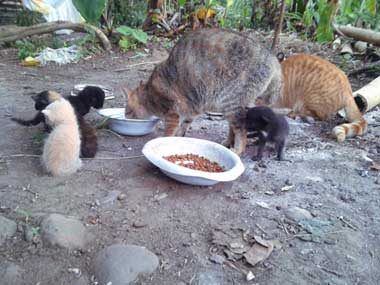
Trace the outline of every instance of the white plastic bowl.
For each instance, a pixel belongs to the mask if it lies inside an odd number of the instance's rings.
[[[108,108],[104,109],[100,109],[97,111],[100,115],[110,119],[109,124],[109,128],[115,132],[119,134],[133,136],[142,136],[150,133],[154,131],[155,126],[159,120],[158,118],[146,119],[143,120],[139,119],[131,119],[125,118],[125,108]]]
[[[238,178],[243,173],[245,168],[238,155],[221,145],[210,141],[199,139],[184,137],[160,137],[152,140],[145,144],[142,151],[146,158],[168,176],[176,180],[186,184],[208,186],[223,182],[232,181]],[[211,161],[214,161],[218,163],[226,169],[226,171],[217,173],[207,172],[190,169],[170,162],[163,158],[165,156],[187,154],[189,153],[203,156]]]

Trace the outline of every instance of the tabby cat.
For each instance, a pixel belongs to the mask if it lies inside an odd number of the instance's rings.
[[[259,41],[248,38],[236,32],[220,29],[200,29],[180,39],[174,47],[166,61],[156,66],[147,83],[143,83],[131,92],[126,91],[128,99],[126,110],[126,116],[132,118],[144,118],[153,115],[163,118],[165,122],[165,135],[170,136],[176,135],[183,136],[194,117],[207,111],[223,112],[230,126],[229,138],[225,141],[225,145],[233,147],[232,150],[239,154],[244,151],[246,145],[245,108],[260,95],[267,104],[275,102],[280,95],[281,83],[281,71],[279,62]]]
[[[282,94],[275,106],[283,108],[291,108],[295,114],[303,117],[310,116],[320,120],[324,120],[337,113],[338,110],[344,108],[348,122],[344,124],[336,126],[333,130],[333,134],[339,142],[344,141],[346,137],[351,137],[364,134],[367,129],[367,123],[358,108],[353,97],[351,87],[347,77],[341,70],[331,63],[319,57],[305,54],[299,54],[286,59],[281,62],[283,78],[283,87]]]

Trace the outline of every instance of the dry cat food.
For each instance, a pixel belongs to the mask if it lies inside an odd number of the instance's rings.
[[[181,166],[189,168],[194,170],[198,170],[208,172],[224,172],[225,170],[223,166],[221,166],[216,162],[212,162],[206,158],[198,155],[192,154],[185,154],[183,155],[176,155],[164,156],[163,158],[171,162]]]

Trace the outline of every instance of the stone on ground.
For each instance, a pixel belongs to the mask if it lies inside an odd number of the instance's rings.
[[[304,209],[297,207],[291,207],[293,208],[286,209],[285,212],[285,216],[289,219],[293,221],[298,222],[302,220],[305,220],[312,219],[312,216],[310,212]]]
[[[0,216],[0,245],[2,245],[2,244],[5,240],[6,239],[13,236],[15,233],[17,228],[17,224],[11,220],[8,219],[2,216]]]
[[[97,254],[94,260],[92,267],[93,273],[100,284],[108,284],[112,281],[112,285],[121,285],[130,284],[137,280],[140,275],[153,273],[159,264],[159,260],[157,256],[145,248],[140,246],[116,244],[117,245],[112,245],[104,249]]]
[[[75,219],[67,217],[57,214],[52,214],[43,219],[41,226],[41,235],[44,241],[48,243],[53,246],[57,246],[69,249],[85,248],[89,235],[86,229],[81,222]]]
[[[10,262],[1,262],[0,265],[0,284],[3,285],[19,285],[24,284],[22,280],[22,273],[23,271],[21,267],[17,265]]]

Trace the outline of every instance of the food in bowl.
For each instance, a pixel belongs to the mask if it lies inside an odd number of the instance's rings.
[[[161,137],[149,141],[145,145],[142,150],[145,157],[162,171],[166,175],[180,182],[192,185],[209,186],[222,182],[232,181],[238,178],[244,171],[244,166],[239,157],[229,149],[217,143],[211,141],[187,137]],[[177,154],[184,154],[184,149],[189,154],[195,154],[206,158],[211,161],[216,161],[219,165],[224,167],[225,172],[212,172],[200,171],[181,166],[171,162],[164,158],[170,156]]]
[[[224,172],[225,168],[217,163],[218,162],[213,162],[206,158],[205,157],[189,153],[191,154],[163,156],[163,158],[177,165],[189,168],[195,170],[203,171],[208,172]]]

